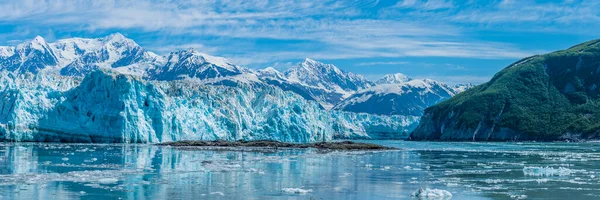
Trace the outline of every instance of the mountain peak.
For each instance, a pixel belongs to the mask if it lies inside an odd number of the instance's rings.
[[[30,42],[35,43],[33,42],[38,43],[42,43],[40,44],[46,43],[45,39],[42,37],[38,35]]]
[[[123,35],[122,34],[117,32],[117,33],[110,34],[110,35],[106,37],[111,40],[120,41],[128,39],[129,38],[127,38]]]
[[[377,84],[397,84],[406,82],[411,80],[413,80],[404,74],[398,73],[394,73],[396,74],[388,74],[381,78],[376,81]]]
[[[48,45],[43,37],[42,37],[38,35],[36,37],[31,40],[27,42],[22,43],[18,45],[17,46],[18,49],[27,49],[29,48],[41,51],[42,52],[46,52],[46,50]]]
[[[139,46],[133,40],[126,37],[120,33],[114,33],[104,38],[104,41],[109,44],[126,44],[129,46]]]
[[[320,62],[319,62],[310,58],[305,58],[303,62],[304,63],[308,63],[313,64],[322,63]]]
[[[341,70],[334,65],[332,64],[326,64],[309,58],[305,58],[305,59],[300,65],[300,66],[310,71],[322,73],[331,73],[331,72],[339,74],[345,74]]]
[[[272,67],[268,67],[263,69],[260,71],[271,72],[279,72],[279,71]]]

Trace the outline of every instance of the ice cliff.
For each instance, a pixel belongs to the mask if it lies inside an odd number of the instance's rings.
[[[406,137],[405,133],[413,129],[419,118],[399,116],[390,117],[327,110],[321,109],[318,103],[306,100],[299,95],[270,85],[250,82],[246,83],[239,83],[234,87],[216,84],[209,85],[191,80],[163,81],[147,81],[132,75],[126,75],[108,70],[99,70],[91,73],[82,78],[42,74],[0,72],[0,140],[10,141],[61,142],[105,142],[150,143],[181,140],[213,140],[217,139],[232,140],[257,140],[266,139],[300,143],[331,140],[335,138],[368,138],[377,139]]]

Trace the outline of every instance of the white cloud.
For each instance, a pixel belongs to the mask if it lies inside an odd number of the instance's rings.
[[[110,0],[96,1],[88,0],[58,1],[6,0],[0,5],[0,9],[12,12],[0,12],[0,23],[12,23],[44,30],[45,27],[60,27],[63,31],[102,32],[115,30],[123,32],[134,31],[151,34],[160,34],[165,38],[185,38],[193,35],[193,39],[181,39],[174,43],[168,40],[144,47],[160,53],[190,47],[209,53],[229,57],[243,64],[270,63],[292,58],[338,59],[396,57],[455,57],[493,59],[519,58],[546,51],[542,50],[524,50],[512,44],[493,42],[471,38],[463,23],[487,24],[518,22],[533,22],[549,19],[566,24],[582,19],[591,20],[598,18],[593,12],[598,3],[586,1],[580,5],[572,5],[568,3],[540,4],[533,1],[520,1],[516,3],[507,0],[490,2],[473,6],[463,1],[439,0],[404,0],[393,6],[374,12],[365,10],[375,6],[379,1],[347,1],[325,0],[319,1],[297,0],[284,1],[238,0],[177,1],[171,0],[134,0],[130,1]],[[241,45],[235,40],[255,40],[259,39],[305,41],[306,45],[301,48],[270,49],[254,44]],[[5,37],[5,42],[16,37]]]

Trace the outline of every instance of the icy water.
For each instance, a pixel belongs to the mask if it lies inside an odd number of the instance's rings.
[[[456,199],[600,199],[600,143],[449,143],[386,141],[367,141],[404,149],[396,151],[372,152],[336,152],[324,153],[312,150],[234,151],[181,149],[148,145],[22,144],[0,143],[0,199],[260,199],[417,199],[410,194],[421,188],[448,190]]]

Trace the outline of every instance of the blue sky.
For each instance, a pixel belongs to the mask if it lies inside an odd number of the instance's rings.
[[[118,31],[149,50],[161,54],[180,49],[192,47],[206,53],[227,58],[235,64],[252,68],[261,68],[272,66],[282,71],[308,57],[327,63],[332,63],[344,70],[362,74],[373,79],[388,73],[400,72],[416,78],[431,78],[452,84],[468,82],[479,83],[487,81],[494,73],[520,58],[566,48],[585,41],[598,38],[600,26],[600,0],[557,0],[553,1],[515,0],[357,0],[351,1],[329,0],[298,1],[235,0],[169,1],[137,0],[126,1],[110,0],[97,1],[89,0],[57,1],[3,0],[0,6],[0,31],[0,45],[14,45],[40,35],[48,41],[71,37],[102,37]]]

